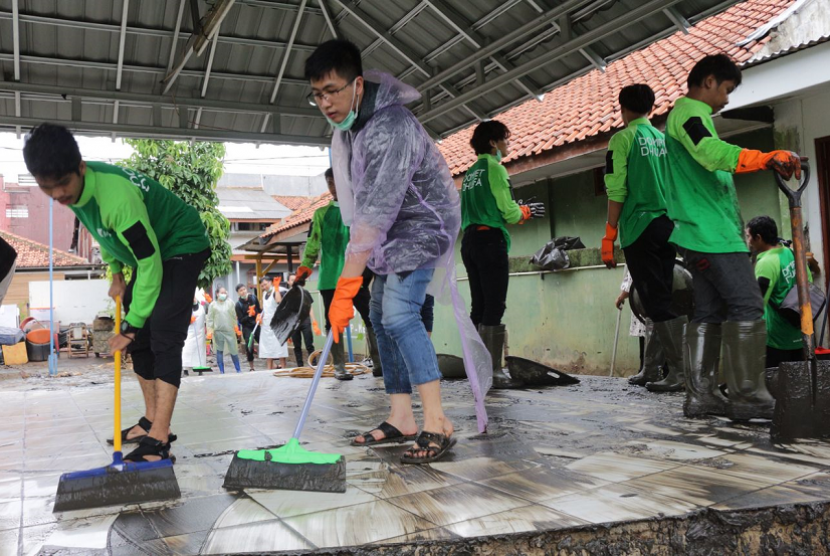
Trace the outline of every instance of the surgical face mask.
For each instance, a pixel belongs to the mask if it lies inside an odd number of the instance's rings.
[[[342,122],[338,123],[327,117],[326,119],[330,125],[341,131],[348,131],[354,124],[359,114],[359,108],[355,110],[354,106],[356,97],[356,84],[353,93],[352,103],[351,104],[352,108],[346,118]]]
[[[500,162],[502,160],[503,156],[502,151],[501,153],[500,149],[497,149],[495,154],[495,158]]]
[[[227,294],[218,294],[218,296],[217,296],[220,301],[223,301],[227,299]]]

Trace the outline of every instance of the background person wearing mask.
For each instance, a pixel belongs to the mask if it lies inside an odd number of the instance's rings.
[[[233,304],[228,298],[226,287],[219,287],[216,298],[209,306],[207,317],[207,337],[213,341],[213,347],[216,352],[216,359],[220,373],[224,375],[224,352],[230,353],[237,374],[241,372],[240,364],[238,356],[238,344],[237,339],[239,332],[236,322],[236,312]]]
[[[543,217],[545,212],[543,203],[520,204],[514,201],[512,188],[507,171],[501,163],[502,158],[508,154],[510,131],[504,124],[494,119],[477,125],[469,142],[479,159],[467,170],[461,189],[461,207],[463,236],[461,248],[462,259],[468,274],[471,293],[471,318],[491,356],[493,365],[493,388],[521,388],[522,383],[509,377],[502,367],[502,356],[505,338],[505,327],[501,321],[505,311],[509,277],[509,263],[510,235],[506,228],[507,224],[521,224],[533,217]]]
[[[261,306],[254,292],[248,293],[247,287],[242,284],[237,284],[236,289],[238,300],[235,305],[236,315],[239,326],[242,332],[242,337],[245,347],[250,372],[254,370],[254,343],[258,340],[260,332],[258,328],[253,342],[249,342],[250,337],[256,327],[257,322],[257,318],[261,313]]]
[[[206,332],[205,328],[206,316],[206,312],[203,305],[204,295],[201,290],[197,290],[194,297],[193,302],[191,319],[183,351],[182,362],[184,374],[188,375],[188,368],[206,367]]]
[[[266,276],[260,281],[263,298],[263,311],[261,315],[260,326],[259,357],[266,359],[266,365],[268,370],[274,369],[274,359],[280,359],[280,368],[285,368],[287,365],[288,349],[286,344],[280,344],[270,324],[273,317],[282,298],[279,287],[275,287],[272,279]]]

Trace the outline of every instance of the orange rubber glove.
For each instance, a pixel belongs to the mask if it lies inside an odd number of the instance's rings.
[[[300,266],[297,271],[296,276],[296,280],[301,281],[305,280],[310,277],[312,273],[312,269],[308,267],[304,266]]]
[[[253,317],[256,315],[256,309],[254,305],[250,305],[248,308],[248,316]]]
[[[338,281],[332,302],[328,314],[335,343],[339,343],[340,336],[354,316],[353,299],[358,292],[363,282],[362,276],[350,278],[341,277]]]
[[[745,149],[740,152],[737,168],[736,166],[735,174],[744,173],[755,172],[763,170],[772,170],[776,172],[788,181],[794,174],[797,180],[801,178],[800,157],[796,154],[790,151],[778,150],[765,153],[755,150]]]
[[[208,340],[212,340],[213,336],[213,331],[211,330],[207,330],[206,335],[206,339]]]
[[[256,322],[257,324],[261,324],[262,318],[262,314],[260,313],[256,315]]]
[[[323,335],[318,323],[316,319],[312,319],[312,325],[314,334],[318,336],[322,336]]]
[[[520,205],[520,209],[522,213],[522,218],[519,222],[519,224],[523,224],[532,217],[532,212],[530,207],[526,205]]]
[[[234,329],[237,336],[242,336],[242,334],[241,330],[240,330],[238,325],[235,325]]]
[[[605,237],[602,238],[601,249],[601,254],[602,262],[609,268],[616,268],[616,264],[614,260],[614,242],[616,241],[618,233],[618,228],[614,228],[608,223],[606,223],[606,228]]]
[[[209,294],[205,293],[204,295],[206,303],[210,304],[211,302],[212,304],[212,298]]]
[[[190,323],[193,324],[196,320],[196,316],[194,315],[192,315],[191,318]]]

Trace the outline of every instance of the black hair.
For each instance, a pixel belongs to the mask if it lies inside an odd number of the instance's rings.
[[[247,289],[247,286],[244,284],[240,283],[236,285],[235,291],[238,293],[240,289],[245,288]]]
[[[637,114],[649,114],[654,106],[655,99],[655,95],[652,89],[646,84],[635,84],[624,87],[620,92],[618,99],[621,106],[626,109]]]
[[[770,216],[759,216],[750,220],[746,226],[751,237],[760,236],[764,243],[771,245],[776,245],[779,243],[778,230],[775,222]]]
[[[320,44],[306,60],[304,70],[305,78],[310,81],[324,79],[329,73],[334,72],[348,82],[363,74],[360,50],[355,44],[347,40],[335,39]]]
[[[54,179],[59,179],[70,173],[80,173],[79,167],[82,159],[78,145],[72,133],[65,126],[47,123],[42,123],[34,128],[26,135],[23,150],[24,159],[28,170],[33,176]]]
[[[272,282],[273,280],[271,277],[267,275],[263,275],[260,280],[260,283],[264,282],[262,281],[267,281]]]
[[[725,54],[717,54],[707,56],[703,58],[695,64],[688,76],[687,85],[689,89],[702,86],[705,80],[709,75],[714,76],[718,84],[728,80],[733,81],[736,87],[741,84],[742,77],[740,68],[737,65],[730,57]]]
[[[491,120],[480,123],[474,130],[470,143],[476,155],[488,154],[492,149],[491,141],[497,142],[509,138],[511,133],[507,126],[501,122],[496,120]]]
[[[334,179],[333,170],[331,167],[325,171],[324,176],[326,180],[332,180]]]

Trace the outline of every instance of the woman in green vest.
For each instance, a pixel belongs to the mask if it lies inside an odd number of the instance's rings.
[[[544,205],[540,203],[519,204],[514,199],[508,173],[501,163],[502,158],[508,154],[510,130],[503,123],[493,120],[479,124],[474,131],[470,143],[478,158],[467,171],[462,185],[461,196],[462,227],[463,233],[461,251],[462,259],[467,271],[471,292],[471,320],[477,328],[493,360],[493,388],[521,388],[521,383],[509,377],[502,367],[501,363],[506,327],[500,322],[504,313],[508,287],[510,235],[506,228],[507,224],[521,224],[531,218],[544,216]]]

